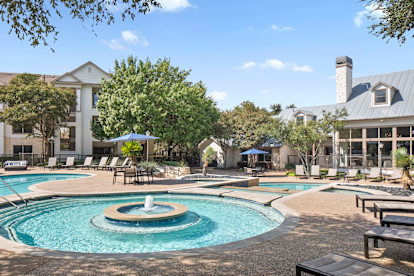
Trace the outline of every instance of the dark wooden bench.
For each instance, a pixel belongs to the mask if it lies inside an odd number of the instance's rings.
[[[383,218],[383,213],[385,212],[410,213],[414,213],[414,204],[412,203],[374,203],[374,217],[377,217],[377,212],[379,212],[379,216],[381,221]]]
[[[389,227],[392,225],[393,225],[414,226],[414,217],[400,216],[391,215],[387,215],[384,219],[381,220],[381,226]]]
[[[404,196],[384,195],[356,195],[356,207],[359,207],[359,201],[361,201],[362,205],[362,212],[365,212],[365,202],[368,201],[373,201],[382,202],[386,201],[397,202],[405,202],[414,203],[414,197],[412,196]]]

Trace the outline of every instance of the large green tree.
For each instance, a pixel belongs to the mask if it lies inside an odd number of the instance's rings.
[[[372,30],[370,32],[376,36],[380,37],[387,40],[387,42],[391,39],[396,39],[401,44],[405,43],[406,37],[414,28],[414,1],[410,0],[361,0],[361,2],[365,2],[366,6],[370,7],[370,13],[367,17],[377,22],[368,27]],[[412,32],[410,36],[414,37]],[[380,16],[373,16],[380,14]]]
[[[285,120],[281,118],[276,118],[262,128],[261,132],[269,138],[275,138],[284,145],[285,145],[295,150],[304,165],[305,173],[309,173],[310,167],[318,157],[321,152],[321,149],[324,143],[330,136],[333,132],[340,130],[345,126],[345,122],[343,120],[347,115],[347,111],[344,109],[333,112],[323,112],[323,116],[315,121],[309,121],[306,123],[297,123],[294,119],[290,120]]]
[[[96,136],[102,136],[101,127],[107,138],[111,138],[129,133],[129,132],[144,133],[148,130],[168,146],[169,154],[177,146],[195,145],[213,133],[213,125],[218,120],[219,112],[214,101],[206,95],[206,88],[202,82],[192,83],[187,79],[191,71],[181,70],[177,67],[172,66],[169,59],[161,59],[154,63],[148,60],[142,61],[130,56],[126,60],[116,61],[114,71],[110,74],[110,80],[102,80],[102,87],[97,106],[99,113],[99,121],[92,128]]]
[[[36,137],[40,137],[42,141],[42,151],[43,157],[48,156],[48,144],[49,140],[60,127],[64,127],[69,114],[69,108],[76,103],[76,95],[72,89],[67,89],[55,87],[39,80],[39,75],[25,73],[17,76],[11,80],[9,86],[0,87],[0,102],[4,103],[4,108],[0,113],[0,121],[4,122],[13,126],[33,128],[33,133],[29,136]]]
[[[0,16],[1,20],[10,26],[9,33],[14,33],[21,40],[28,39],[32,46],[36,46],[41,43],[46,46],[49,45],[48,37],[52,36],[53,40],[57,40],[57,36],[59,32],[56,26],[56,19],[62,18],[66,12],[72,19],[76,19],[83,23],[88,23],[93,28],[99,24],[105,24],[109,25],[115,22],[115,18],[114,11],[120,11],[120,17],[123,21],[128,18],[134,19],[136,14],[149,12],[152,7],[160,7],[159,1],[153,0],[100,0],[96,1],[82,0],[23,0],[19,1],[0,1]]]

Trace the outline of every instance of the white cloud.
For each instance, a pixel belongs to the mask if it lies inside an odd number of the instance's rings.
[[[300,66],[294,63],[289,63],[281,61],[277,59],[267,59],[269,60],[265,60],[265,62],[259,65],[263,68],[271,68],[277,70],[289,70],[305,72],[313,72],[313,68],[312,67],[308,65],[304,65]]]
[[[272,29],[270,30],[277,31],[281,31],[279,32],[286,31],[293,31],[294,29],[290,27],[286,26],[280,27],[278,25],[274,24],[272,24],[270,28]]]
[[[246,69],[256,66],[256,63],[252,61],[248,61],[248,62],[243,63],[243,65],[239,67],[234,68],[236,69]]]
[[[356,16],[354,18],[354,23],[357,27],[361,27],[364,21],[364,18],[369,15],[375,18],[379,18],[383,16],[384,14],[383,10],[379,9],[377,9],[378,6],[374,4],[370,4],[365,6],[364,10],[357,12]]]
[[[295,64],[291,64],[293,72],[294,71],[310,72],[313,72],[313,68],[311,66],[307,65],[299,66]]]
[[[286,69],[286,64],[283,62],[279,60],[275,59],[267,59],[269,60],[265,60],[265,62],[261,64],[260,63],[261,67],[266,68],[272,68],[277,70],[281,70]]]
[[[109,47],[110,49],[115,50],[125,50],[125,49],[124,45],[117,40],[116,39],[112,39],[108,41],[106,40],[101,40],[100,42],[105,45]]]
[[[161,5],[162,9],[160,10],[167,12],[176,12],[184,9],[191,6],[191,4],[187,1],[189,0],[158,0],[158,1]]]
[[[218,101],[222,101],[226,99],[227,99],[228,96],[227,93],[218,91],[216,91],[209,93],[208,96],[212,97],[213,100]]]
[[[131,31],[127,30],[123,31],[122,32],[122,39],[128,44],[137,45],[146,46],[148,45],[148,41],[143,37]]]

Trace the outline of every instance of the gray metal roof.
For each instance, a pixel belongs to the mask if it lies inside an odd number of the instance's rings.
[[[346,120],[354,120],[375,119],[399,117],[405,117],[414,116],[414,70],[403,71],[369,76],[356,78],[353,79],[353,86],[352,93],[347,102],[343,104],[337,104],[316,106],[304,107],[292,109],[284,109],[278,116],[285,119],[292,119],[293,114],[300,110],[307,111],[314,114],[318,117],[322,115],[322,111],[333,112],[336,108],[340,109],[343,107],[347,108],[348,114]],[[393,86],[398,90],[395,94],[393,98],[390,106],[378,107],[372,107],[371,91],[368,89],[380,82],[380,81]]]

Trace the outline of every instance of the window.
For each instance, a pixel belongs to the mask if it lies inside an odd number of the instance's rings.
[[[12,132],[14,133],[12,134],[31,134],[32,132],[32,128],[28,126],[24,127],[17,126],[13,126]]]
[[[375,93],[375,102],[376,106],[378,104],[386,104],[387,102],[387,96],[386,89],[382,89],[380,90],[376,90]]]
[[[339,135],[339,139],[349,139],[350,137],[350,130],[348,129],[342,129],[341,131],[340,129]]]
[[[352,139],[357,139],[362,138],[362,129],[351,129],[351,135]]]
[[[95,108],[97,103],[99,99],[99,93],[101,89],[102,88],[94,87],[92,89],[92,107]]]
[[[32,153],[32,145],[14,145],[13,148],[13,155],[19,155],[21,153]]]
[[[406,148],[408,153],[410,154],[410,141],[397,141],[397,149],[400,148],[404,147]]]
[[[397,137],[410,137],[410,127],[397,127]]]
[[[368,128],[367,131],[367,138],[378,138],[378,128]]]
[[[366,153],[367,157],[367,167],[377,167],[378,165],[378,152],[379,148],[378,146],[378,142],[368,142],[366,143],[367,155]]]
[[[113,148],[111,147],[93,147],[93,154],[96,155],[106,154],[107,155],[112,153]]]
[[[380,128],[380,138],[392,138],[393,134],[392,136],[392,128]]]
[[[304,122],[304,116],[298,116],[296,119],[297,124],[303,124]]]
[[[77,102],[75,102],[75,104],[71,106],[70,105],[69,112],[76,112],[77,106]],[[76,89],[73,89],[73,92],[76,96]]]
[[[60,150],[63,151],[75,151],[76,146],[75,141],[75,127],[67,127],[65,128],[61,128],[60,131]]]

